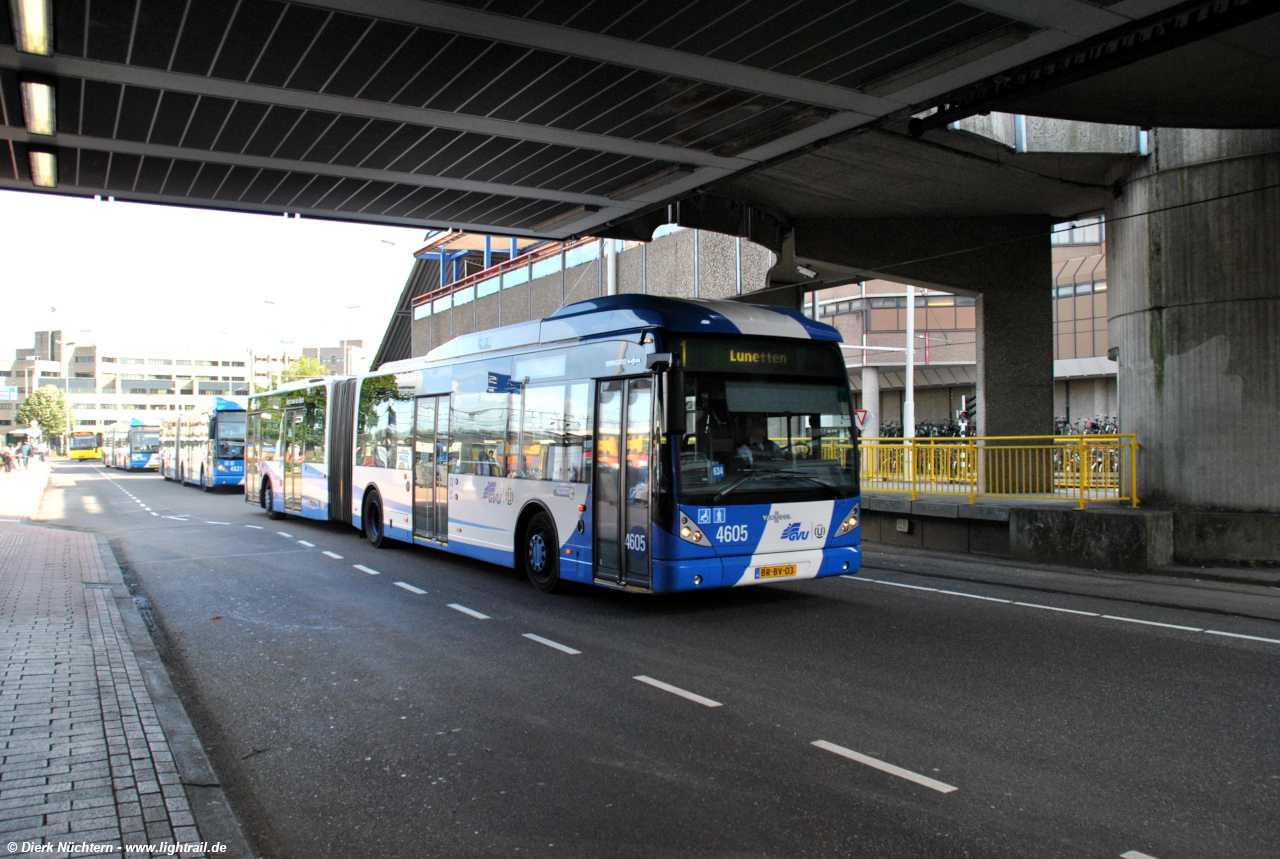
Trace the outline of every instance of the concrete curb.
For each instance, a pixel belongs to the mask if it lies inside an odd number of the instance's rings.
[[[228,859],[253,859],[253,854],[189,718],[173,686],[146,625],[123,578],[122,572],[106,537],[94,534],[112,592],[153,704],[171,750],[201,838],[209,843],[220,842],[228,849],[219,855]]]

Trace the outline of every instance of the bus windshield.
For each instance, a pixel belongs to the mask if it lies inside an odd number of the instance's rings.
[[[70,449],[75,450],[91,450],[97,448],[99,445],[96,434],[91,433],[87,434],[81,434],[73,433],[70,438]]]
[[[848,388],[842,379],[798,379],[793,376],[687,372],[685,378],[686,434],[678,440],[678,489],[681,502],[703,504],[751,504],[853,497],[859,493]]]
[[[221,459],[243,459],[244,455],[245,433],[246,424],[243,414],[236,414],[232,416],[223,415],[218,418],[218,431],[216,458]]]
[[[132,435],[132,447],[134,453],[156,453],[159,449],[159,431],[147,430],[145,431],[134,431]]]

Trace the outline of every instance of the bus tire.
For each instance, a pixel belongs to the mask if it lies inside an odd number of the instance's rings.
[[[274,494],[271,483],[268,480],[264,482],[260,497],[260,505],[267,513],[269,519],[275,520],[284,519],[286,514],[281,511],[274,510]]]
[[[383,515],[382,503],[377,492],[373,491],[369,493],[363,507],[362,522],[363,531],[371,546],[377,549],[391,548],[392,542],[386,534],[386,530]]]
[[[185,469],[180,465],[177,471],[177,480],[179,484],[185,486],[186,484]]]
[[[211,478],[207,485],[205,479],[205,471],[203,467],[201,469],[200,484],[202,489],[206,492],[213,492],[215,487]]]
[[[523,532],[520,543],[521,551],[520,559],[526,575],[533,586],[540,591],[546,593],[552,593],[563,589],[563,582],[559,576],[559,546],[553,520],[546,512],[539,512],[530,519]]]

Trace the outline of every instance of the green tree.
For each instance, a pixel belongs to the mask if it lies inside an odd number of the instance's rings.
[[[328,369],[320,362],[314,358],[302,357],[292,362],[282,373],[280,383],[283,384],[298,380],[324,376],[329,374]]]
[[[29,395],[17,411],[16,420],[23,424],[32,424],[39,427],[47,439],[65,433],[69,417],[67,402],[63,391],[52,385],[46,385],[38,388]]]

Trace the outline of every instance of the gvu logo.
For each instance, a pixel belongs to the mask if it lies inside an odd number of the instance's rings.
[[[809,531],[802,531],[800,523],[792,523],[785,528],[780,538],[792,541],[807,540],[809,536]]]
[[[492,481],[486,485],[483,494],[483,499],[492,504],[502,504],[502,495],[498,490],[496,482]]]

